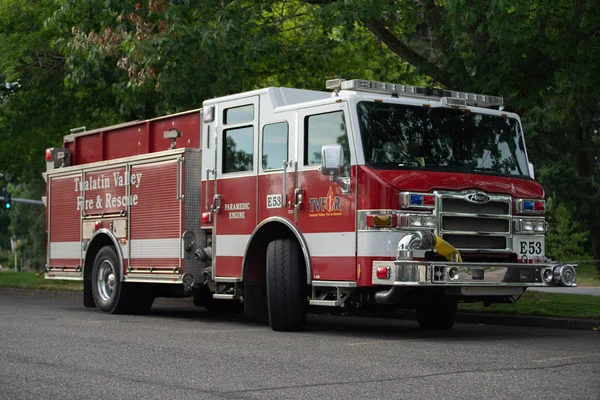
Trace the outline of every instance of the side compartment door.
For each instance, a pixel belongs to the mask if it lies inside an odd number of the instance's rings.
[[[81,223],[85,204],[82,191],[82,173],[76,173],[76,175],[48,177],[47,207],[48,245],[47,263],[50,270],[48,277],[63,277],[68,276],[81,277],[82,253]]]
[[[341,102],[335,104],[303,109],[299,111],[297,136],[298,140],[297,147],[298,174],[296,187],[292,202],[298,204],[295,218],[298,226],[305,236],[312,261],[313,280],[356,281],[357,277],[356,252],[356,159],[347,103]],[[337,182],[330,182],[329,177],[323,175],[320,170],[322,145],[337,144],[342,146],[344,154],[344,172],[341,177],[350,180],[350,189],[346,193]]]
[[[180,197],[181,183],[181,163],[178,158],[169,160],[131,165],[129,174],[130,178],[128,186],[129,199],[128,210],[130,216],[129,227],[129,262],[130,270],[128,274],[131,278],[135,273],[160,273],[175,272],[181,267],[182,249],[181,237],[182,233],[182,202]]]
[[[257,179],[258,157],[259,97],[253,96],[225,102],[218,103],[215,110],[217,143],[216,166],[216,193],[213,200],[214,218],[214,277],[218,282],[220,278],[239,280],[241,276],[243,257],[248,242],[257,222]]]

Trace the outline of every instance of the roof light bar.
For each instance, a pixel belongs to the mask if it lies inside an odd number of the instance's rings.
[[[463,105],[463,102],[468,105],[482,107],[493,107],[503,105],[503,98],[499,96],[491,96],[487,95],[424,87],[381,82],[375,81],[357,79],[351,80],[344,80],[339,78],[326,81],[326,88],[332,90],[350,90],[384,94],[425,98],[445,98],[453,100],[444,100],[447,105]],[[457,101],[459,99],[464,101]]]

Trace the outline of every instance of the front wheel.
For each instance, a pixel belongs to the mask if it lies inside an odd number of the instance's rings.
[[[417,306],[416,312],[417,314],[417,319],[421,328],[428,330],[439,330],[450,329],[452,328],[456,318],[457,308],[457,301],[453,299],[441,298],[436,298],[434,299],[429,299],[423,303]]]
[[[302,330],[306,323],[307,302],[306,291],[306,270],[304,266],[302,255],[298,243],[292,239],[279,239],[269,243],[267,250],[266,266],[267,284],[267,295],[269,322],[274,331],[295,331]]]
[[[129,304],[128,297],[124,294],[123,285],[120,275],[120,270],[117,256],[114,249],[110,246],[105,246],[97,253],[94,263],[92,273],[92,293],[94,301],[98,309],[103,312],[114,313],[122,313],[127,311]]]

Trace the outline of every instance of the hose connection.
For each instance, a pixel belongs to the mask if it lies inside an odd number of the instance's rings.
[[[398,245],[397,256],[398,260],[413,260],[413,250],[429,250],[434,249],[448,260],[455,262],[462,262],[462,258],[459,251],[453,246],[440,237],[435,235],[431,232],[425,231],[418,231],[404,236],[400,241]]]

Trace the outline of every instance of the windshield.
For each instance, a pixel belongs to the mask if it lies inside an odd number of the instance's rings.
[[[369,102],[359,102],[357,108],[366,163],[374,168],[384,169],[422,169],[505,175],[525,177],[528,172],[525,149],[518,121],[513,118],[468,112],[464,110]]]

